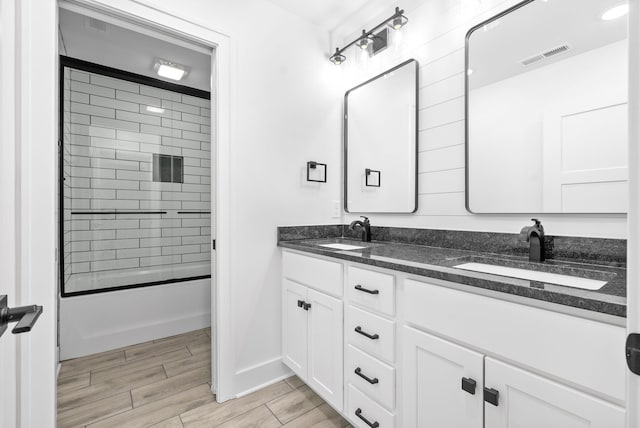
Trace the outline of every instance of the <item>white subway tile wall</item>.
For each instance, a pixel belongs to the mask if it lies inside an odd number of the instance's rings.
[[[211,240],[211,214],[185,214],[181,211],[211,211],[211,175],[210,100],[195,97],[66,67],[64,73],[63,159],[62,164],[64,209],[63,214],[64,292],[70,293],[210,274]],[[153,154],[181,155],[184,159],[184,183],[153,182]],[[81,211],[166,211],[166,214],[131,213],[121,214],[82,214]]]

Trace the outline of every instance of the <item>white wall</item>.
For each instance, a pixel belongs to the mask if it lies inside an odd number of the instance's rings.
[[[263,0],[223,0],[212,2],[185,0],[178,4],[171,0],[146,1],[181,17],[229,34],[236,49],[234,101],[237,108],[232,119],[237,133],[232,135],[231,160],[231,279],[234,349],[236,365],[236,392],[242,392],[287,373],[281,363],[281,325],[280,252],[276,245],[276,226],[281,225],[330,223],[341,220],[331,218],[331,200],[339,200],[341,169],[340,157],[341,107],[336,101],[342,97],[334,79],[335,67],[327,60],[328,42],[327,33]],[[328,164],[326,184],[305,182],[305,166],[309,159]]]
[[[347,62],[341,66],[341,81],[343,91],[409,58],[416,58],[420,64],[419,163],[419,207],[417,213],[405,215],[375,215],[371,220],[374,225],[501,232],[516,233],[527,223],[533,214],[509,215],[472,215],[465,210],[464,107],[464,49],[465,35],[470,27],[519,2],[515,0],[462,0],[442,1],[408,0],[402,5],[410,22],[395,36],[395,44],[373,59],[364,59],[352,48],[346,54]],[[626,238],[626,215],[605,215],[583,214],[579,215],[539,215],[549,234],[620,238]],[[391,15],[397,3],[389,1],[386,8],[364,8],[332,32],[332,46],[341,46],[355,37],[362,28],[369,28]],[[356,215],[344,215],[344,221],[351,221]]]

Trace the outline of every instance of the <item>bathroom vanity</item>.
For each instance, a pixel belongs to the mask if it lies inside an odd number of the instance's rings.
[[[283,362],[317,393],[356,427],[559,427],[588,426],[606,428],[625,426],[625,360],[624,355],[625,269],[614,265],[601,266],[553,260],[542,264],[531,264],[522,257],[381,241],[363,242],[340,238],[280,240],[282,250],[283,322]],[[560,271],[578,280],[605,278],[597,291],[458,268],[462,264],[481,261],[498,264],[520,266],[521,270]]]

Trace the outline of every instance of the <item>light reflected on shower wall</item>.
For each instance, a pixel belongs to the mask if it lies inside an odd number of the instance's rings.
[[[211,144],[210,131],[211,103],[208,99],[104,75],[97,72],[65,66],[63,70],[61,173],[63,295],[90,293],[124,287],[158,284],[204,277],[211,275]]]

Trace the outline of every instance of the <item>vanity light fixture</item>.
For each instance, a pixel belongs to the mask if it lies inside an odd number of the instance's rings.
[[[368,31],[363,29],[360,36],[346,45],[342,48],[337,48],[334,54],[330,56],[329,60],[335,64],[338,65],[342,64],[347,58],[342,54],[346,49],[354,45],[355,45],[364,50],[370,47],[376,36],[375,31],[386,25],[395,30],[399,30],[408,22],[408,18],[404,15],[404,11],[397,6],[393,15]]]
[[[159,76],[178,81],[183,79],[187,75],[189,68],[183,65],[179,64],[166,60],[160,59],[156,59],[154,66],[154,70]]]
[[[394,16],[387,22],[387,25],[391,28],[395,30],[399,30],[400,29],[408,22],[408,18],[407,18],[403,15],[404,11],[399,9],[399,7],[396,7]]]
[[[629,10],[629,6],[626,2],[625,4],[621,4],[611,8],[606,11],[601,15],[601,19],[605,21],[609,21],[617,19],[627,15]]]
[[[339,49],[340,48],[336,48],[336,52],[330,57],[330,61],[337,65],[339,65],[343,63],[346,59],[347,58],[343,55],[341,53]]]
[[[361,38],[356,42],[356,46],[363,50],[366,50],[370,44],[371,43],[371,39],[364,29],[363,28]]]

